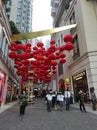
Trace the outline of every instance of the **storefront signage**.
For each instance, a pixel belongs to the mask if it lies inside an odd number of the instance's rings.
[[[84,71],[82,72],[77,74],[73,76],[73,80],[78,80],[83,78],[86,74],[86,72]]]

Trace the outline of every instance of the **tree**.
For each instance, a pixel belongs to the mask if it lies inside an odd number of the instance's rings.
[[[13,21],[9,21],[11,29],[12,34],[19,34],[20,32],[16,27],[14,22]]]

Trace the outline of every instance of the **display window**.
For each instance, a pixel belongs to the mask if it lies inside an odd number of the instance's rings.
[[[6,76],[6,75],[1,69],[0,71],[0,98],[2,103],[4,99],[5,86]]]
[[[73,86],[74,94],[74,98],[75,102],[78,102],[78,98],[79,92],[81,89],[85,94],[85,102],[88,103],[89,103],[89,97],[90,99],[89,94],[88,85],[87,80],[86,71],[84,71],[82,72],[77,74],[72,77],[73,81]]]

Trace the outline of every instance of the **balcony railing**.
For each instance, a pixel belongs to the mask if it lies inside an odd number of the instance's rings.
[[[56,17],[54,21],[54,26],[57,27],[58,27],[59,22],[60,18],[62,15],[64,11],[65,10],[69,8],[69,0],[62,0],[61,4],[60,5],[57,10]]]

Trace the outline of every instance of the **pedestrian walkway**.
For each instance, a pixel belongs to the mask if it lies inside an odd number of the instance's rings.
[[[92,110],[92,108],[91,104],[87,104],[86,106],[85,104],[86,111],[92,113],[93,114],[97,114],[97,109],[96,111]],[[71,105],[73,107],[79,109],[79,104],[77,103],[75,103]]]
[[[44,99],[36,98],[34,104],[29,104],[26,108],[25,114],[20,116],[19,113],[19,105],[18,103],[9,108],[5,111],[0,114],[0,130],[97,130],[97,115],[95,114],[91,114],[90,112],[86,113],[81,113],[78,107],[78,104],[73,104],[70,109],[70,111],[66,111],[65,106],[61,112],[60,107],[56,112],[53,108],[51,112],[48,112],[47,109],[46,104]],[[10,106],[9,103],[8,105]],[[77,108],[73,108],[76,107],[77,107]]]
[[[13,102],[10,103],[6,104],[5,104],[0,107],[0,113],[4,112],[5,110],[11,107],[17,103],[17,101]]]
[[[0,111],[1,114],[2,112],[16,104],[18,101],[14,101],[16,102],[12,102],[1,106]],[[87,105],[85,105],[87,112],[89,112],[93,114],[97,114],[97,110],[95,111],[92,110],[92,106],[89,104]],[[70,105],[71,107],[79,109],[79,104],[77,103],[72,104]]]

